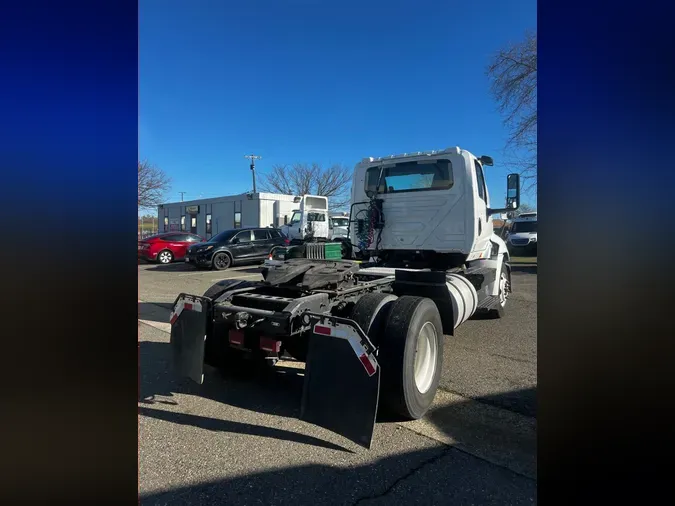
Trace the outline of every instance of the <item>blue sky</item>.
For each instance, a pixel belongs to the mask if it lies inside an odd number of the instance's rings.
[[[404,2],[354,1],[331,2],[302,0],[229,2],[225,0],[139,0],[139,158],[163,168],[174,181],[167,201],[178,201],[182,190],[185,200],[240,193],[251,189],[251,175],[244,155],[252,152],[263,156],[256,169],[262,174],[277,163],[308,162],[354,164],[364,157],[460,146],[478,155],[487,154],[495,157],[495,167],[487,167],[486,176],[491,197],[496,202],[504,201],[506,169],[499,165],[507,134],[490,93],[485,68],[493,54],[507,43],[520,40],[527,29],[536,29],[536,0],[462,2],[413,0]],[[536,196],[530,194],[522,200],[536,204]]]

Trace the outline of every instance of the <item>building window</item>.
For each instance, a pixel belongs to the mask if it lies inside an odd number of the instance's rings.
[[[164,232],[167,232],[168,230],[169,224],[169,220],[168,216],[164,216]]]
[[[241,212],[235,212],[234,215],[234,228],[241,228]]]
[[[206,217],[206,232],[207,234],[211,234],[212,232],[211,218],[211,214],[207,214]]]
[[[186,224],[185,216],[182,216],[181,219],[181,231],[185,231],[185,222]]]

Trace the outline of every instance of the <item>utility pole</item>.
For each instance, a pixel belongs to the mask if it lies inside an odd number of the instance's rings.
[[[188,192],[177,192],[181,194],[181,202],[185,201],[183,199],[184,194]]]
[[[253,193],[256,193],[256,187],[255,166],[255,160],[259,160],[263,158],[262,157],[257,155],[252,154],[250,155],[245,155],[245,159],[246,158],[251,160],[250,168],[252,172],[253,184]]]

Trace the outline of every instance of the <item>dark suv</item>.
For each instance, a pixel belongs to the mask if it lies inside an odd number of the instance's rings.
[[[206,242],[199,243],[189,248],[185,258],[186,262],[200,268],[212,268],[216,270],[224,270],[235,264],[254,263],[263,261],[269,257],[271,251],[274,247],[288,244],[288,240],[279,229],[271,228],[244,228],[224,231],[214,236]]]

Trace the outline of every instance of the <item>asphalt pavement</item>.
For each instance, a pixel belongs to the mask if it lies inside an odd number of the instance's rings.
[[[507,317],[501,320],[466,322],[455,335],[446,337],[444,376],[434,406],[424,420],[404,423],[379,422],[376,426],[372,450],[367,451],[328,431],[299,420],[302,369],[284,364],[265,375],[224,377],[209,368],[202,387],[174,377],[169,359],[168,311],[178,292],[202,294],[211,284],[225,278],[260,279],[258,266],[239,267],[225,272],[197,271],[183,263],[167,266],[139,265],[139,345],[140,367],[139,415],[139,485],[142,504],[285,504],[314,501],[329,504],[376,504],[393,501],[415,504],[534,504],[536,499],[536,269],[524,265],[514,275],[515,295],[509,300]]]

